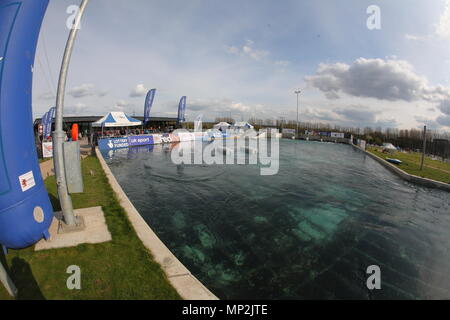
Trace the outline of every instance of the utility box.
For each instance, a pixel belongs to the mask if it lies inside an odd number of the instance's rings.
[[[82,193],[84,189],[81,166],[80,153],[80,146],[79,141],[68,141],[63,143],[64,164],[65,168],[66,180],[68,188],[68,193]]]

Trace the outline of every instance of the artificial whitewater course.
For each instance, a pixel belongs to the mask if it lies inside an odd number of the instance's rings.
[[[281,140],[279,147],[279,166],[277,174],[261,175],[260,164],[229,164],[225,165],[189,164],[175,164],[171,157],[172,148],[179,144],[146,146],[103,151],[104,157],[121,186],[145,220],[169,248],[196,277],[221,299],[298,299],[309,298],[332,299],[381,299],[450,298],[450,198],[448,192],[416,186],[400,179],[362,152],[348,145],[288,140]],[[380,266],[383,290],[368,290],[366,269],[371,265]]]

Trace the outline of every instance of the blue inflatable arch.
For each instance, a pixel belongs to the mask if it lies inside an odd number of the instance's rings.
[[[32,72],[39,33],[43,18],[48,4],[48,0],[0,0],[0,243],[5,248],[23,248],[31,245],[43,238],[48,238],[48,229],[52,221],[53,213],[51,204],[41,176],[34,140],[32,125]]]

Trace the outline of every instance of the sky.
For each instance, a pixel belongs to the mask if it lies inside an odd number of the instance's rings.
[[[318,1],[296,0],[227,0],[157,0],[91,0],[83,17],[75,44],[68,76],[65,101],[65,115],[103,115],[110,111],[123,111],[130,115],[142,115],[147,90],[157,88],[151,116],[176,116],[179,97],[187,95],[186,119],[190,121],[202,113],[204,121],[230,115],[239,121],[251,118],[296,120],[296,98],[294,91],[299,89],[299,120],[355,127],[419,128],[425,125],[437,131],[450,131],[450,0],[322,0]],[[41,30],[34,68],[33,89],[33,115],[39,117],[55,104],[55,95],[62,56],[69,32],[67,25],[74,13],[73,6],[81,3],[77,0],[50,0]]]

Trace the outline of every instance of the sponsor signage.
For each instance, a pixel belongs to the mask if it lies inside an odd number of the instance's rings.
[[[36,184],[32,170],[20,176],[19,177],[19,181],[22,191],[23,192],[24,192],[30,189],[36,185]]]
[[[366,148],[366,141],[361,139],[358,139],[357,142],[358,146],[363,150],[367,149]]]
[[[49,158],[53,157],[53,143],[51,142],[43,142],[42,144],[42,148],[43,158]]]
[[[295,134],[296,130],[295,129],[283,128],[282,131],[283,134]]]
[[[336,132],[331,132],[331,137],[338,138],[344,138],[344,133]]]
[[[162,142],[162,135],[160,134],[154,134],[153,137],[154,144],[161,144]]]
[[[144,136],[132,136],[128,137],[128,142],[129,146],[138,146],[149,145],[154,144],[154,140],[152,135],[148,135]]]
[[[98,141],[98,145],[101,150],[108,150],[120,148],[125,148],[129,147],[128,138],[107,138],[103,139],[99,139]]]
[[[165,143],[171,143],[183,141],[194,140],[196,136],[192,133],[188,133],[182,138],[186,140],[181,140],[179,136],[172,134],[166,134],[162,135],[158,134],[150,135],[142,135],[125,137],[121,137],[103,138],[98,140],[98,145],[100,150],[105,150],[107,151],[115,149],[126,148],[130,147],[151,145]]]

